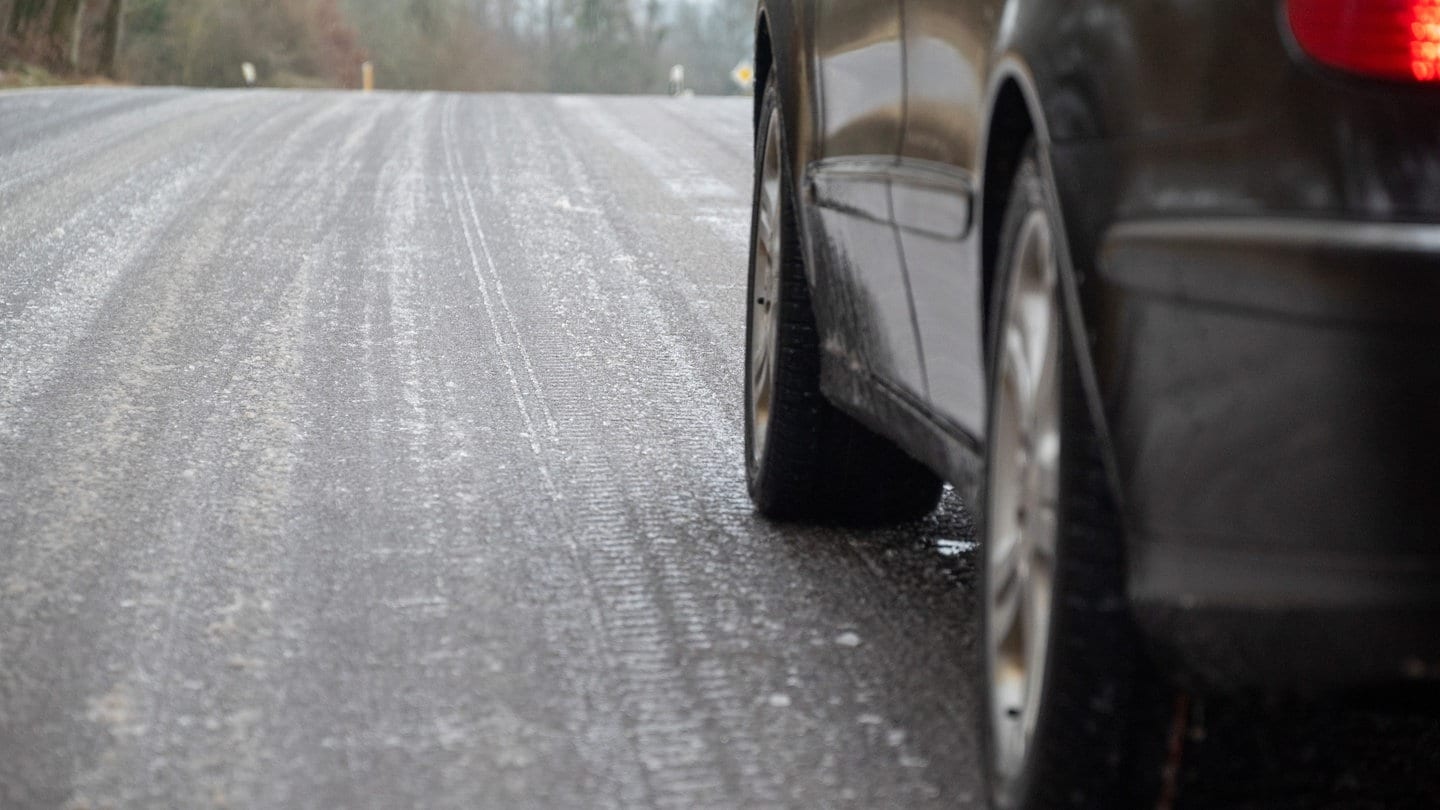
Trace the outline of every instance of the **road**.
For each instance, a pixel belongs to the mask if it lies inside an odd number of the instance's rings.
[[[953,499],[929,521],[883,533],[773,526],[754,517],[743,489],[740,395],[751,150],[748,100],[227,92],[72,90],[0,95],[0,655],[0,807],[468,808],[975,807],[968,519]]]
[[[0,808],[882,808],[980,808],[974,731],[973,545],[968,515],[953,494],[925,521],[880,532],[774,525],[754,517],[743,488],[740,400],[750,165],[749,100],[90,89],[0,94]],[[1391,693],[1309,704],[1204,704],[1206,723],[1184,742],[1180,808],[1410,808],[1440,804],[1440,701]]]

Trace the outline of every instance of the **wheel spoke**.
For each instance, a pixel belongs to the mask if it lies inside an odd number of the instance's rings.
[[[768,260],[772,258],[771,248],[772,240],[772,225],[770,212],[763,207],[759,213],[756,238],[756,247],[765,251],[765,258]]]
[[[1051,609],[1052,579],[1049,571],[1042,566],[1031,564],[1026,580],[1021,610],[1023,626],[1026,665],[1026,710],[1024,714],[1024,730],[1027,737],[1032,733],[1038,716],[1038,700],[1043,683],[1050,634],[1049,630]]]
[[[1042,295],[1032,295],[1027,303],[1023,329],[1025,334],[1024,345],[1025,356],[1032,386],[1032,396],[1043,396],[1044,387],[1051,346],[1054,338],[1051,332],[1049,307],[1036,301]]]
[[[769,345],[765,344],[761,346],[754,363],[753,379],[756,386],[768,392],[767,382],[769,383],[772,358],[772,352]]]
[[[1030,545],[1030,564],[1032,568],[1041,570],[1048,576],[1053,576],[1056,563],[1058,528],[1058,512],[1053,503],[1037,502],[1031,509],[1031,521],[1032,533]]]
[[[1007,383],[1012,387],[1016,400],[1015,405],[1018,413],[1026,413],[1033,398],[1033,381],[1024,331],[1016,324],[1007,325],[1004,335],[1004,361],[1007,365],[1009,373],[1003,376],[1002,385]]]
[[[995,639],[1004,639],[1013,632],[1018,615],[1024,584],[1021,579],[1019,562],[1021,545],[1018,536],[1012,534],[998,542],[991,540],[995,547],[990,551],[989,573],[991,581],[991,592],[992,608],[990,632]]]
[[[1033,462],[1035,469],[1031,477],[1032,500],[1038,516],[1049,521],[1048,525],[1052,538],[1057,527],[1060,488],[1060,438],[1057,431],[1041,428],[1036,434],[1034,442]]]
[[[1058,314],[1053,310],[1037,324],[1037,332],[1044,336],[1033,349],[1034,388],[1038,420],[1058,425],[1059,383],[1059,342],[1061,338]]]

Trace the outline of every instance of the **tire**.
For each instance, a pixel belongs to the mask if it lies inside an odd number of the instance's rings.
[[[1054,244],[1061,237],[1033,142],[1019,165],[1001,230],[990,318],[990,400],[986,468],[980,507],[982,644],[980,740],[991,805],[998,810],[1154,807],[1168,789],[1165,769],[1178,699],[1157,676],[1144,653],[1126,600],[1122,535],[1116,500],[1102,465],[1102,447],[1081,388],[1063,301],[1061,263]]]
[[[759,513],[769,518],[867,525],[893,523],[925,516],[937,506],[942,482],[925,467],[830,404],[820,392],[820,349],[809,291],[786,149],[780,96],[773,82],[767,82],[757,127],[755,183],[752,210],[745,363],[745,447],[748,491]]]

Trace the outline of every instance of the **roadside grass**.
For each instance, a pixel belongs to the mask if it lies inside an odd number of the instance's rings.
[[[15,60],[0,60],[0,90],[73,86],[129,86],[128,82],[112,80],[102,75],[78,73],[56,73],[36,64]],[[319,90],[336,89],[328,80],[282,70],[263,84],[269,87],[292,89],[314,89]]]
[[[102,76],[82,74],[63,75],[54,73],[38,65],[15,61],[0,62],[0,89],[33,88],[79,85],[116,85],[117,83]]]

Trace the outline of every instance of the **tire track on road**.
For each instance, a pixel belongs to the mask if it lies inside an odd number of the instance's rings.
[[[262,207],[246,207],[249,192],[283,176],[294,151],[334,137],[332,109],[311,104],[301,125],[284,115],[255,120],[261,133],[277,127],[289,137],[264,145],[269,173],[232,176],[221,161],[203,181],[204,189],[163,226],[164,238],[139,249],[124,275],[130,281],[105,303],[113,336],[86,331],[80,339],[97,344],[94,354],[71,360],[65,378],[95,385],[78,385],[50,405],[86,424],[102,421],[86,415],[100,408],[122,420],[106,429],[27,439],[48,442],[62,469],[26,483],[28,487],[58,487],[49,494],[31,491],[20,502],[51,507],[50,522],[17,527],[9,574],[89,584],[84,628],[95,628],[97,651],[134,641],[119,672],[94,672],[80,693],[104,708],[89,714],[120,726],[109,750],[115,761],[133,763],[124,776],[103,766],[105,754],[82,757],[72,741],[77,760],[97,767],[76,775],[78,789],[100,795],[143,794],[159,780],[193,766],[198,774],[206,768],[204,746],[177,758],[169,746],[179,706],[194,706],[184,684],[197,660],[176,654],[176,644],[204,634],[204,605],[231,599],[233,565],[269,548],[254,541],[280,533],[266,498],[284,498],[273,477],[284,465],[286,413],[261,404],[276,393],[261,382],[285,378],[284,327],[265,315],[294,278],[269,266],[256,279],[236,279],[222,273],[222,257],[243,266],[256,260],[247,233],[269,233],[305,217],[327,187],[321,183],[295,183]],[[12,591],[6,607],[42,615],[58,588],[44,588],[37,603]],[[142,519],[156,528],[141,545],[123,542]],[[240,137],[230,160],[263,147],[252,138]],[[125,596],[146,582],[169,598]],[[222,468],[184,469],[198,455]],[[252,542],[232,548],[222,541],[237,531]],[[84,497],[88,508],[54,509],[74,497]],[[344,148],[315,150],[335,161],[344,158]],[[170,768],[155,774],[147,763],[169,760]],[[69,681],[53,686],[58,696],[77,686]],[[276,357],[274,363],[252,363],[255,354]],[[330,161],[307,168],[324,176]],[[264,596],[236,604],[257,606]],[[238,585],[245,593],[264,585]],[[28,627],[23,617],[8,626]],[[66,723],[83,719],[61,713]],[[223,689],[208,696],[223,701]],[[118,333],[139,323],[144,329]],[[138,333],[138,344],[122,340]]]
[[[773,805],[779,799],[755,746],[748,742],[749,711],[718,711],[719,706],[752,707],[751,699],[733,690],[733,680],[700,671],[692,660],[714,644],[697,595],[666,575],[666,561],[683,548],[672,544],[668,516],[688,513],[707,496],[689,502],[673,489],[688,484],[684,473],[656,488],[655,477],[622,449],[645,446],[654,435],[673,436],[675,425],[690,422],[711,436],[709,447],[733,446],[734,438],[714,416],[727,409],[709,406],[708,375],[688,360],[692,351],[677,337],[689,329],[669,321],[678,314],[666,306],[645,276],[658,270],[650,261],[635,261],[622,246],[624,207],[612,204],[601,191],[610,178],[597,179],[577,156],[578,143],[539,139],[538,132],[577,132],[574,121],[554,117],[552,103],[527,98],[508,103],[505,118],[511,138],[527,144],[545,144],[544,158],[534,146],[515,155],[502,175],[515,177],[517,205],[506,211],[520,242],[543,239],[551,250],[578,243],[574,259],[537,273],[533,299],[587,313],[584,319],[558,318],[567,343],[592,356],[575,365],[596,409],[567,421],[567,444],[584,448],[613,448],[572,461],[567,470],[586,495],[579,552],[595,584],[613,665],[601,677],[620,693],[623,712],[642,718],[631,733],[652,792],[649,806],[725,806],[743,796],[753,806]],[[563,189],[580,200],[580,210],[522,194],[519,185]],[[676,452],[671,438],[641,463],[654,465]],[[548,166],[549,179],[530,178],[523,167]],[[736,753],[756,752],[745,764],[730,762]],[[714,726],[716,719],[731,718],[724,732]],[[612,366],[610,357],[627,361]]]
[[[200,144],[196,134],[216,124],[216,115],[195,115],[185,128],[130,152],[116,152],[109,170],[85,179],[84,191],[76,191],[72,198],[85,204],[50,203],[32,212],[36,217],[49,210],[74,211],[37,243],[40,249],[14,251],[0,283],[0,340],[12,350],[0,355],[0,436],[15,418],[14,409],[44,393],[57,363],[71,356],[70,346],[78,337],[90,334],[93,321],[128,269],[188,212],[172,203],[228,172],[248,145],[247,139],[283,129],[303,108],[296,105],[269,119],[256,121],[254,130],[229,130],[220,149]],[[89,244],[85,254],[77,256],[80,246]]]
[[[539,407],[552,444],[558,437],[558,429],[515,323],[513,312],[504,294],[503,287],[475,207],[473,194],[455,143],[456,137],[453,131],[456,99],[452,96],[442,125],[445,133],[444,146],[452,193],[457,209],[463,212],[462,228],[479,292],[514,393],[516,404],[525,423],[541,474],[551,497],[559,499],[561,495],[550,474],[540,442],[541,437],[514,368],[505,350],[512,342],[520,357],[522,365],[535,393],[535,402]],[[493,286],[495,299],[499,301],[511,336],[508,342],[503,334],[491,292]],[[474,248],[477,240],[486,261],[483,266]]]
[[[706,240],[696,237],[709,223],[682,224],[676,237],[655,230],[641,214],[652,206],[682,212],[689,206],[707,204],[678,196],[657,205],[675,191],[664,162],[654,166],[639,159],[661,148],[645,142],[620,144],[606,136],[608,127],[576,126],[563,115],[547,116],[537,129],[568,133],[560,151],[581,165],[575,171],[603,180],[563,183],[566,187],[596,188],[601,191],[585,200],[586,208],[601,213],[620,243],[646,260],[623,266],[630,283],[617,283],[594,297],[601,302],[638,300],[637,311],[666,315],[665,322],[641,330],[651,335],[683,334],[681,355],[694,358],[693,374],[682,375],[731,392],[738,389],[743,293],[722,309],[696,311],[687,289],[713,272],[743,274],[743,246],[730,239],[733,258],[726,260],[724,248],[717,248],[713,257],[703,250]],[[871,571],[891,568],[877,561],[873,535],[861,544],[857,533],[819,530],[776,532],[756,525],[740,486],[739,403],[727,407],[722,394],[713,405],[697,410],[694,397],[683,407],[656,414],[672,448],[693,446],[688,462],[665,479],[668,487],[684,488],[690,506],[676,511],[676,530],[692,541],[688,546],[650,548],[647,554],[666,568],[655,580],[676,606],[694,603],[694,594],[746,593],[745,581],[775,575],[767,569],[777,563],[792,569],[796,562],[786,559],[785,547],[808,535],[835,559],[865,564],[862,590],[883,604],[900,597],[885,597],[883,581],[866,582]],[[689,650],[695,677],[734,688],[753,689],[764,699],[768,688],[777,699],[808,714],[830,719],[825,729],[835,747],[854,755],[874,756],[867,749],[878,742],[880,751],[896,756],[897,771],[870,783],[821,763],[816,775],[837,781],[830,795],[851,794],[851,801],[929,804],[944,798],[935,765],[946,760],[941,751],[920,757],[901,728],[872,709],[860,709],[864,730],[877,715],[886,725],[877,739],[871,736],[844,737],[834,723],[835,706],[862,705],[893,690],[889,684],[875,682],[876,661],[849,666],[837,661],[830,676],[806,677],[803,670],[758,685],[734,670],[734,654],[709,659],[692,651],[726,646],[725,622],[709,625],[682,607],[673,614],[681,621],[680,649]],[[783,803],[805,807],[803,795],[791,792],[781,775],[806,768],[775,753],[783,750],[793,717],[782,711],[771,716],[745,701],[745,691],[732,691],[727,699],[722,691],[715,696],[716,716],[735,732],[725,735],[748,775],[735,793],[763,803],[760,774],[776,774],[775,789],[768,795],[784,797]],[[787,660],[807,658],[786,642],[788,619],[759,607],[756,618],[769,616],[759,641],[774,657],[764,668],[773,676]],[[695,324],[715,319],[729,310],[728,320],[717,320],[712,341],[695,332]],[[798,624],[815,628],[846,615],[846,610],[835,617],[819,611]],[[818,705],[804,692],[847,686]],[[644,354],[636,354],[630,369],[657,368]],[[801,650],[818,643],[828,647],[832,635],[802,639]],[[626,503],[643,503],[648,496],[643,490],[622,496]],[[733,421],[717,435],[711,432],[724,423],[713,415],[729,412]],[[729,490],[738,496],[731,514],[721,493]],[[722,550],[702,541],[706,536],[725,543]],[[606,322],[626,323],[626,317],[606,314]],[[711,567],[702,562],[707,551],[717,556]],[[698,438],[707,433],[715,437],[707,448]],[[752,741],[753,759],[743,755],[748,741]],[[860,621],[867,613],[856,612],[846,622]],[[562,98],[557,105],[562,111],[573,102]],[[928,739],[945,739],[927,727]],[[866,634],[896,630],[869,627]],[[736,368],[733,378],[719,369]],[[661,355],[669,360],[678,355],[672,351]],[[815,609],[802,599],[803,609]]]
[[[195,132],[193,117],[196,110],[203,109],[207,117],[223,113],[229,108],[255,103],[255,98],[236,95],[225,105],[217,106],[210,100],[200,100],[193,94],[177,94],[168,97],[160,96],[150,105],[111,114],[97,120],[85,115],[81,128],[54,141],[42,139],[37,145],[6,153],[0,159],[0,167],[8,177],[0,181],[0,196],[63,171],[69,176],[75,168],[93,164],[119,147],[133,145],[144,149],[146,136],[158,131],[164,132],[168,141],[182,140],[175,136]],[[33,168],[10,171],[15,164],[28,165]],[[158,95],[167,91],[139,91]],[[182,122],[180,133],[176,131],[176,121]],[[96,128],[105,134],[97,137]]]

